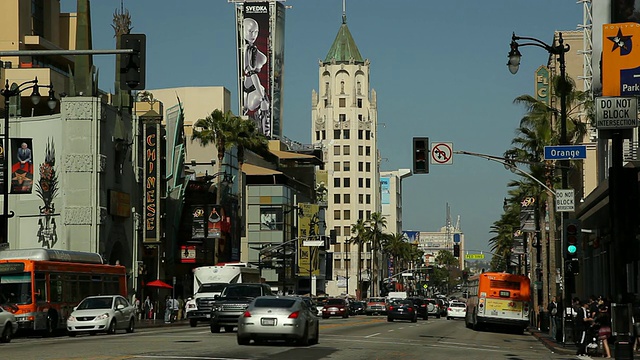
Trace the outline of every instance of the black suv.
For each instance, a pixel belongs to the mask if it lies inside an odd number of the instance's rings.
[[[425,320],[428,320],[427,302],[422,298],[416,297],[411,297],[407,300],[411,300],[416,308],[418,317],[420,317]]]
[[[210,327],[212,333],[219,333],[223,326],[226,332],[231,332],[237,326],[238,320],[253,299],[260,296],[270,295],[274,295],[271,290],[270,286],[266,284],[256,283],[239,283],[237,284],[229,284],[223,291],[220,296],[216,296],[211,308]]]

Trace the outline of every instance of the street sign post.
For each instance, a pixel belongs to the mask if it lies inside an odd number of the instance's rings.
[[[465,259],[468,260],[481,260],[485,258],[485,255],[483,254],[465,254]]]
[[[638,103],[636,97],[596,97],[596,127],[598,130],[613,129],[628,129],[638,127]]]
[[[453,148],[453,144],[444,142],[432,142],[430,150],[430,154],[431,164],[442,165],[448,165],[452,164]]]
[[[567,160],[586,159],[586,145],[560,145],[556,146],[544,146],[544,160]]]
[[[556,208],[556,212],[575,212],[575,194],[574,189],[557,189],[555,198]]]

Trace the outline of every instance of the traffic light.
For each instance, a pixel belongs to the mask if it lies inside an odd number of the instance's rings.
[[[146,46],[146,34],[123,34],[121,37],[121,49],[133,49],[135,53],[129,54],[122,54],[120,60],[120,88],[123,90],[143,90],[145,87],[145,80]]]
[[[580,221],[576,219],[567,220],[567,221],[564,227],[565,243],[565,259],[570,260],[576,258],[577,260],[579,245],[579,239],[581,232],[580,225]]]
[[[460,245],[458,244],[454,244],[453,249],[453,253],[454,257],[459,257],[460,255]]]
[[[429,141],[429,137],[413,137],[413,174],[428,174],[429,170],[427,158]]]

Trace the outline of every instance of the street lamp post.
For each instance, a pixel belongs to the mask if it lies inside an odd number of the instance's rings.
[[[8,219],[14,216],[14,212],[9,210],[8,200],[9,190],[9,165],[8,160],[9,154],[7,150],[9,147],[9,113],[10,97],[19,96],[23,91],[32,90],[31,100],[34,105],[38,105],[41,99],[39,88],[41,87],[49,89],[48,100],[47,105],[52,111],[55,107],[57,102],[55,98],[55,94],[53,89],[53,85],[39,85],[37,77],[33,80],[24,82],[19,85],[10,87],[8,78],[6,81],[4,89],[0,90],[0,95],[4,96],[4,118],[3,141],[1,153],[2,159],[2,180],[3,210],[1,226],[2,230],[0,244],[8,244],[8,227],[9,223]]]
[[[558,34],[558,44],[554,46],[549,45],[538,39],[530,37],[520,37],[513,33],[508,56],[509,59],[507,65],[511,74],[516,74],[520,65],[521,55],[518,48],[522,46],[536,46],[544,49],[551,55],[557,55],[560,69],[560,75],[561,79],[559,88],[560,96],[560,122],[561,128],[560,141],[560,145],[568,145],[567,132],[567,109],[566,105],[567,99],[567,84],[565,55],[570,49],[569,44],[565,45],[561,31]],[[565,273],[563,279],[564,284],[563,289],[563,308],[571,307],[571,296],[574,285],[573,278],[568,282],[569,274]],[[569,160],[561,160],[561,177],[562,189],[568,189],[568,170],[570,165]],[[563,211],[561,219],[561,228],[566,222],[568,213]],[[565,248],[566,240],[564,234],[561,239],[561,249]],[[522,44],[517,42],[524,39]]]

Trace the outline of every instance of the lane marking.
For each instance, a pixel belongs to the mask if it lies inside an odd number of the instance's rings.
[[[370,338],[381,334],[379,333],[375,333],[370,335],[365,336],[365,338]]]

